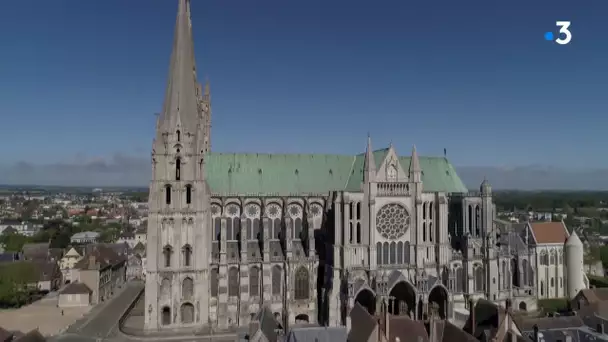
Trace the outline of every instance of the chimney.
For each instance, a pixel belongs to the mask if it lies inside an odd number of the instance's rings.
[[[539,342],[539,330],[538,325],[535,324],[533,327],[533,338],[534,342]]]
[[[94,255],[90,255],[92,256],[89,256],[89,261],[88,268],[91,269],[95,269],[96,267],[96,259]]]

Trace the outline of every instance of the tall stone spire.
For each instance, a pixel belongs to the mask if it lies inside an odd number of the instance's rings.
[[[160,120],[160,131],[170,132],[180,129],[185,132],[195,133],[199,120],[200,114],[198,89],[199,88],[196,76],[196,70],[192,32],[190,5],[190,0],[179,0],[173,46],[170,62],[170,66],[163,109]]]
[[[368,134],[367,144],[364,164],[364,182],[369,183],[375,177],[376,173],[376,166],[374,157],[373,152],[371,140],[371,136]]]

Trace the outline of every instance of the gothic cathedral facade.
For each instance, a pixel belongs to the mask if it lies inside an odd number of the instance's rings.
[[[406,314],[416,319],[425,318],[429,302],[437,302],[442,317],[451,317],[471,299],[482,297],[502,302],[512,295],[512,270],[498,267],[513,258],[500,244],[501,237],[494,224],[495,211],[490,184],[484,180],[478,193],[469,192],[445,157],[420,157],[414,147],[407,157],[399,156],[394,146],[374,151],[369,136],[366,151],[358,155],[251,154],[217,153],[210,151],[211,105],[209,86],[201,87],[197,80],[191,25],[189,0],[180,0],[163,111],[158,118],[152,153],[152,180],[150,184],[145,300],[145,326],[147,330],[212,328],[220,330],[246,325],[262,307],[270,308],[284,326],[306,322],[327,325],[350,325],[348,313],[356,301],[373,313],[383,306],[395,314]],[[534,296],[533,280],[518,283],[527,295]],[[527,277],[535,277],[531,262],[517,271]]]

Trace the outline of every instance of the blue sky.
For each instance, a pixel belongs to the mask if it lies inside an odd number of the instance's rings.
[[[369,131],[377,148],[393,143],[401,154],[409,153],[413,143],[423,155],[441,155],[445,146],[450,160],[457,166],[504,168],[535,166],[563,168],[608,169],[608,160],[604,158],[608,80],[605,43],[608,30],[603,23],[608,11],[606,1],[505,1],[404,1],[317,0],[301,1],[269,0],[192,0],[193,21],[199,78],[210,78],[213,115],[212,143],[214,151],[361,153]],[[0,110],[4,129],[0,141],[3,168],[25,165],[115,162],[121,158],[149,158],[156,114],[161,109],[178,1],[168,0],[104,0],[0,1]],[[555,20],[571,20],[572,42],[564,46],[543,40],[545,31],[557,31]]]

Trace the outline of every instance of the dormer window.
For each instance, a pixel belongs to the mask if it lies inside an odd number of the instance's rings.
[[[181,178],[181,160],[182,159],[178,158],[176,160],[176,168],[175,170],[176,174],[175,176],[177,181],[179,181]]]

